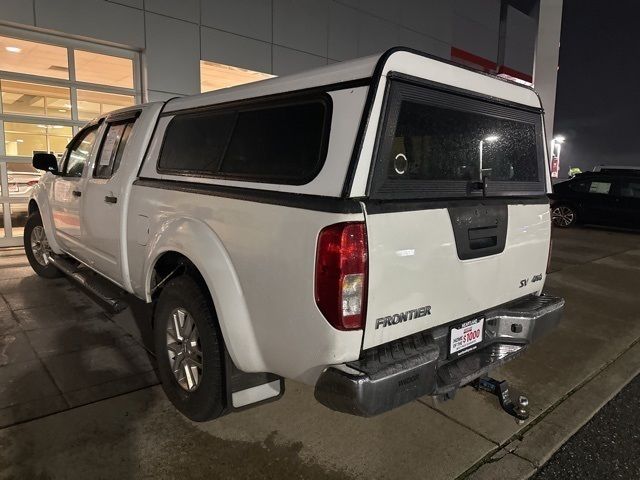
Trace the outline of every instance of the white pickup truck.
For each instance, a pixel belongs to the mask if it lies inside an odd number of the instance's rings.
[[[451,397],[455,390],[486,376],[489,369],[513,358],[559,321],[565,301],[542,293],[550,250],[549,180],[541,103],[534,90],[399,47],[379,55],[238,87],[124,109],[98,117],[75,135],[60,162],[46,152],[34,155],[34,167],[47,171],[33,191],[24,237],[26,253],[35,271],[46,278],[66,273],[118,310],[123,306],[100,285],[105,280],[154,305],[152,318],[159,375],[166,394],[180,411],[193,420],[204,421],[240,408],[281,397],[286,377],[315,386],[316,399],[333,410],[370,417],[425,395]]]

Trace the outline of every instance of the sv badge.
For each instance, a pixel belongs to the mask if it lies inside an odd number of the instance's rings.
[[[525,287],[530,283],[534,283],[542,280],[544,276],[540,273],[535,275],[530,279],[526,278],[521,280],[520,283],[519,288],[521,288]]]

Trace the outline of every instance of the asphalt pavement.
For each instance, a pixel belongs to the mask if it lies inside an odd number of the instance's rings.
[[[640,372],[640,305],[637,286],[640,275],[640,234],[590,229],[555,230],[551,268],[544,290],[567,299],[564,317],[557,329],[531,346],[525,354],[491,373],[495,378],[508,381],[512,391],[528,395],[531,417],[521,425],[502,411],[496,397],[464,387],[452,401],[439,402],[427,396],[379,416],[365,419],[333,412],[315,401],[312,387],[288,380],[282,400],[199,424],[188,421],[175,410],[154,380],[152,360],[144,349],[150,332],[150,313],[133,301],[130,308],[115,315],[106,314],[76,287],[63,278],[52,281],[36,277],[19,251],[0,252],[0,480],[32,479],[193,478],[249,479],[294,478],[474,480],[524,479],[543,471],[546,462]],[[640,457],[627,442],[637,439],[621,428],[601,426],[589,438],[594,450],[578,445],[573,455],[579,466],[573,466],[569,460],[559,461],[567,471],[551,469],[545,478],[640,478],[632,463]],[[638,388],[615,413],[624,409],[631,424]]]
[[[554,480],[619,479],[623,480],[640,479],[640,421],[638,411],[640,395],[640,375],[632,381],[565,444],[532,479],[537,480]]]

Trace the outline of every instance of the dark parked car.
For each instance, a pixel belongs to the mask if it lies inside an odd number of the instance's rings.
[[[640,171],[622,171],[588,172],[576,175],[573,179],[554,185],[551,196],[552,220],[555,226],[566,228],[579,223],[597,224],[633,228],[640,228]]]

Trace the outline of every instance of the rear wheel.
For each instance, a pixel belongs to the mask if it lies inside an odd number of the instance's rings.
[[[577,215],[574,208],[570,206],[566,205],[559,205],[554,207],[553,207],[551,212],[552,222],[558,227],[563,228],[567,228],[575,225],[577,219]]]
[[[49,257],[52,253],[42,222],[40,214],[37,210],[29,216],[25,225],[23,241],[26,255],[33,270],[40,276],[47,278],[53,278],[60,277],[63,273],[50,263]]]
[[[208,293],[194,278],[185,274],[170,280],[161,291],[154,315],[154,328],[155,350],[159,376],[166,395],[178,410],[191,420],[204,421],[216,418],[223,413],[225,402],[223,344],[213,307]]]

